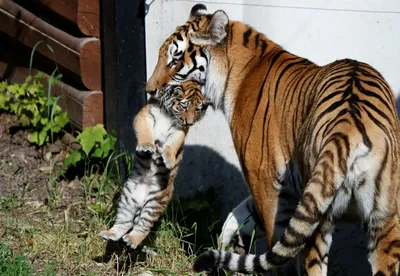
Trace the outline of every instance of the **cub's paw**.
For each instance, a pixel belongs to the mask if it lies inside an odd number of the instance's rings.
[[[171,169],[175,167],[176,163],[176,158],[174,154],[172,154],[172,152],[167,149],[162,152],[162,157],[165,165],[167,169],[171,170]]]
[[[136,148],[136,151],[140,152],[144,152],[153,153],[156,151],[156,146],[152,143],[141,143],[143,144],[138,144]]]
[[[135,235],[131,234],[127,234],[123,236],[123,241],[131,248],[135,250],[140,243],[142,241],[138,239]]]
[[[99,236],[105,240],[111,240],[116,241],[120,239],[122,237],[116,231],[110,230],[104,230],[99,233]]]

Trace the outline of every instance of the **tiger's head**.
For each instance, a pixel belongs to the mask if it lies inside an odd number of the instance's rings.
[[[161,96],[163,89],[169,85],[175,85],[185,81],[192,80],[204,85],[209,74],[212,74],[209,69],[215,63],[222,64],[218,59],[219,56],[224,57],[225,48],[224,43],[227,33],[228,17],[224,11],[217,11],[213,14],[207,14],[206,7],[201,4],[197,4],[192,9],[188,20],[184,25],[177,27],[176,31],[163,43],[159,50],[159,55],[157,64],[151,77],[148,81],[146,87],[146,91],[151,96],[157,99]]]
[[[174,116],[179,124],[184,127],[189,127],[202,118],[206,111],[208,106],[212,103],[206,100],[202,94],[201,86],[199,83],[192,81],[187,81],[177,85],[169,85],[165,87],[163,95],[160,98],[160,102],[161,106]]]

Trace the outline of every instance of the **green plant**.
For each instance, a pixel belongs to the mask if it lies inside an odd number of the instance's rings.
[[[65,159],[63,163],[63,167],[66,168],[72,164],[72,165],[76,166],[77,163],[83,159],[88,160],[95,158],[100,159],[107,159],[114,150],[115,149],[116,137],[112,134],[107,133],[102,124],[96,124],[98,125],[85,127],[82,132],[77,136],[77,140],[81,145],[81,149],[73,151],[70,156]]]
[[[57,103],[60,97],[52,97],[45,93],[45,90],[40,80],[44,78],[44,74],[40,72],[34,76],[28,76],[24,82],[20,84],[9,84],[5,81],[0,83],[0,110],[11,113],[16,115],[23,126],[30,129],[30,142],[40,146],[49,141],[53,134],[60,132],[69,121],[67,113],[61,111],[61,107]],[[60,74],[49,79],[49,88],[57,82],[61,78]]]
[[[3,275],[12,276],[27,275],[31,275],[31,268],[28,260],[23,254],[19,253],[20,254],[15,254],[9,247],[2,243],[0,243],[0,274]]]

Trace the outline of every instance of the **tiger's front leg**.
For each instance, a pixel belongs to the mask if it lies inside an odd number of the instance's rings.
[[[259,177],[256,173],[249,172],[248,179],[249,184],[254,200],[257,211],[264,226],[265,232],[267,239],[268,247],[272,248],[274,244],[278,241],[280,237],[276,235],[275,226],[275,222],[278,209],[278,202],[280,189],[275,176],[276,172],[274,171],[269,174],[272,176],[267,176],[261,179]],[[283,271],[281,267],[277,268],[273,269],[274,275],[283,275]],[[264,167],[268,168],[268,164]]]

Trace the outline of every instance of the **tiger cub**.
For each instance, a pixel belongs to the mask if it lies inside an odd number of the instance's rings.
[[[202,118],[209,104],[202,95],[201,86],[195,82],[188,81],[176,86],[170,86],[164,90],[160,100],[150,99],[147,103],[135,117],[133,125],[138,142],[134,156],[134,161],[132,174],[122,188],[121,195],[117,210],[116,221],[111,229],[102,231],[99,235],[106,240],[118,240],[122,237],[129,246],[134,249],[146,238],[152,227],[166,207],[173,194],[173,186],[179,164],[182,158],[184,141],[190,126]]]

